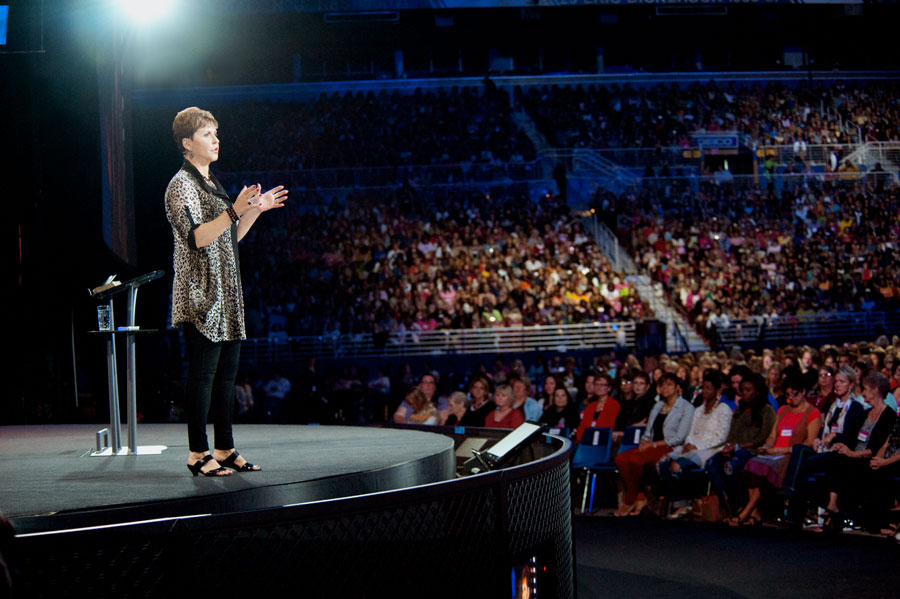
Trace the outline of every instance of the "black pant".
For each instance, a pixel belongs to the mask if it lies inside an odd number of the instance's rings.
[[[828,491],[837,493],[840,508],[842,512],[857,510],[870,493],[873,473],[869,466],[869,459],[852,457],[835,453],[828,463],[826,472],[825,485]]]
[[[887,511],[892,506],[893,476],[897,473],[896,464],[876,470],[869,468],[869,458],[853,458],[839,454],[830,462],[826,475],[826,482],[829,490],[837,492],[840,510],[842,514],[848,515],[870,532],[877,532],[881,525],[886,521]]]
[[[809,482],[810,477],[816,475],[820,478],[828,471],[830,462],[839,455],[834,452],[818,453],[809,446],[798,443],[793,446],[790,460],[781,489],[783,494],[790,499],[788,507],[788,520],[795,523],[802,523],[807,511],[809,502],[813,501],[816,488],[814,484]]]
[[[209,413],[212,407],[214,428],[214,445],[216,449],[226,450],[234,447],[232,432],[233,408],[235,394],[234,387],[239,363],[240,341],[211,342],[191,324],[186,323],[183,327],[185,336],[188,362],[188,373],[186,393],[186,410],[188,425],[189,451],[201,453],[209,450],[206,432]]]

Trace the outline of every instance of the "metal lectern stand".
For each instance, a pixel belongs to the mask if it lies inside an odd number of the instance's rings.
[[[109,428],[98,431],[96,439],[96,451],[92,452],[91,456],[114,456],[125,455],[158,454],[167,449],[164,445],[138,447],[137,442],[136,378],[135,337],[140,333],[156,332],[156,329],[141,329],[135,325],[135,317],[137,290],[143,284],[160,278],[164,275],[164,271],[154,271],[92,295],[99,305],[107,303],[109,315],[109,329],[89,332],[106,336],[108,377],[109,383],[109,402],[110,424]],[[116,353],[116,335],[124,335],[126,346],[126,385],[128,444],[127,450],[122,448]],[[126,316],[127,325],[116,329],[113,308],[113,297],[128,292]]]

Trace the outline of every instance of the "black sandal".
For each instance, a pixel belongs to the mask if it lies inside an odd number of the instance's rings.
[[[230,468],[239,472],[251,472],[260,471],[261,467],[256,466],[253,464],[245,461],[244,465],[238,466],[235,463],[236,459],[240,454],[235,450],[225,459],[218,462],[224,467]]]
[[[826,516],[823,523],[822,528],[823,531],[832,532],[840,532],[844,529],[845,520],[841,512],[835,512],[825,509]]]
[[[742,522],[741,526],[747,526],[752,527],[759,526],[763,523],[761,518],[751,514],[747,519]]]
[[[202,458],[193,464],[187,464],[188,468],[195,477],[201,474],[206,477],[227,476],[232,474],[227,468],[221,466],[217,468],[206,471],[202,471],[202,467],[208,462],[213,460],[212,455],[207,455]]]

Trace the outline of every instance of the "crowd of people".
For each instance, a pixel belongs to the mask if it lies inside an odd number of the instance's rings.
[[[421,191],[410,185],[389,191],[361,190],[313,212],[297,213],[266,234],[264,243],[252,238],[242,246],[242,257],[253,269],[246,279],[250,336],[373,333],[381,336],[446,328],[467,328],[640,319],[649,311],[622,274],[614,272],[571,212],[553,195],[533,203],[514,191],[501,199],[482,192],[452,192],[432,206],[417,205]],[[896,85],[889,83],[792,88],[778,84],[742,86],[719,84],[513,88],[512,98],[488,80],[481,87],[326,95],[314,101],[220,108],[230,127],[221,133],[230,150],[220,166],[225,171],[475,163],[512,163],[534,159],[534,146],[512,121],[512,110],[523,107],[553,144],[598,147],[653,147],[689,145],[692,131],[738,130],[753,144],[804,144],[891,139],[897,137]],[[698,189],[648,186],[615,199],[619,236],[637,260],[641,272],[648,273],[705,337],[712,337],[714,328],[740,318],[896,308],[900,303],[900,273],[891,259],[898,220],[878,217],[900,214],[896,188],[876,179],[818,179],[812,174],[794,184],[739,187],[703,183]],[[672,203],[695,208],[692,214],[670,210]],[[244,130],[265,131],[264,135],[242,135]]]
[[[616,515],[640,514],[662,496],[673,518],[685,515],[692,505],[692,476],[705,471],[719,506],[733,527],[759,523],[774,500],[786,522],[802,523],[818,504],[824,529],[840,529],[849,518],[874,530],[886,525],[894,500],[893,479],[900,471],[900,427],[896,425],[900,343],[881,343],[736,354],[689,354],[677,360],[612,354],[585,364],[560,356],[525,366],[520,359],[455,373],[437,370],[368,373],[359,365],[318,373],[312,360],[294,383],[285,372],[262,382],[245,375],[237,388],[238,419],[250,422],[350,422],[514,428],[528,419],[563,429],[578,443],[592,426],[612,429],[617,442],[628,426],[645,426],[637,446],[617,455],[616,464],[623,490]],[[638,320],[650,314],[628,277],[614,270],[563,196],[550,192],[534,199],[519,187],[492,193],[457,190],[428,203],[413,183],[386,191],[358,190],[308,211],[295,210],[263,231],[250,233],[242,246],[248,334],[255,337],[372,333],[376,342],[437,330]],[[513,106],[524,108],[553,144],[583,147],[687,147],[693,132],[737,131],[748,144],[832,144],[897,138],[896,86],[889,84],[793,89],[778,85],[740,87],[716,85],[515,89],[512,98],[489,82],[482,88],[324,96],[313,102],[219,110],[222,119],[239,125],[222,135],[235,161],[221,166],[228,171],[477,163],[518,163],[534,159],[534,146],[512,121]],[[882,178],[820,178],[804,170],[797,184],[745,186],[715,183],[623,193],[610,204],[618,233],[640,265],[703,332],[735,319],[900,308],[900,273],[893,259],[900,207],[897,189]],[[244,130],[263,130],[265,135],[239,135]]]
[[[780,194],[764,186],[740,189],[705,186],[690,197],[689,204],[702,208],[693,214],[660,209],[665,200],[658,190],[623,197],[619,209],[619,234],[643,271],[649,274],[702,332],[735,320],[761,316],[810,315],[834,311],[892,310],[900,306],[900,273],[894,260],[900,204],[897,187],[880,188],[871,181],[812,180],[783,188]]]
[[[651,87],[625,85],[555,86],[534,86],[516,94],[551,144],[569,147],[600,148],[621,148],[692,147],[691,135],[696,132],[737,131],[750,146],[793,144],[837,144],[898,139],[900,119],[897,106],[898,88],[896,84],[832,85],[809,88],[790,88],[780,84],[741,86],[710,83],[704,84],[661,84]]]
[[[417,88],[411,93],[384,90],[322,94],[315,100],[214,107],[228,127],[222,129],[222,141],[230,150],[219,165],[224,171],[299,170],[348,167],[389,167],[416,165],[531,162],[536,156],[535,145],[513,120],[513,111],[523,108],[553,147],[626,148],[693,147],[692,134],[698,132],[736,131],[749,146],[839,144],[892,140],[900,138],[897,84],[882,82],[859,85],[839,84],[793,88],[778,84],[740,86],[733,84],[659,84],[649,87],[613,84],[513,87],[511,93],[487,79],[481,86],[427,89]]]
[[[275,103],[215,107],[218,118],[229,125],[221,130],[223,145],[229,149],[219,165],[225,171],[293,170],[350,167],[354,168],[408,165],[508,162],[532,161],[535,157],[534,145],[512,120],[509,95],[489,82],[484,86],[429,90],[417,89],[412,93],[378,91],[323,94],[314,101]]]
[[[297,212],[242,245],[242,260],[251,266],[245,279],[250,335],[260,337],[283,331],[288,335],[378,333],[386,335],[442,329],[639,320],[650,313],[628,277],[614,270],[585,229],[581,217],[552,192],[532,201],[522,193],[508,192],[498,197],[475,191],[452,193],[433,205],[419,202],[417,190],[404,188],[385,192],[361,191],[311,212]],[[696,191],[685,190],[679,202],[658,189],[624,193],[615,200],[617,234],[639,267],[706,338],[736,319],[896,309],[900,306],[900,272],[893,258],[900,229],[900,195],[896,186],[883,187],[870,180],[809,180],[775,190],[765,185],[742,187],[703,185]]]
[[[706,484],[696,485],[696,476],[708,477],[719,513],[732,526],[751,525],[767,520],[800,526],[817,522],[824,529],[842,529],[850,521],[871,531],[889,530],[896,494],[893,479],[900,474],[900,426],[895,426],[900,395],[900,338],[865,343],[726,353],[703,352],[674,357],[665,354],[638,359],[634,354],[536,357],[531,364],[515,359],[440,368],[425,362],[418,371],[406,363],[395,372],[383,366],[373,377],[359,366],[318,371],[313,360],[297,376],[296,388],[278,401],[278,411],[262,411],[259,417],[270,422],[338,422],[468,426],[511,429],[528,420],[556,427],[577,443],[590,427],[609,427],[617,444],[628,426],[644,426],[638,446],[618,454],[615,460],[623,491],[616,515],[659,513],[677,518],[692,514],[695,496],[705,493]],[[273,387],[272,379],[255,383],[260,396]]]
[[[305,335],[374,333],[384,342],[389,337],[439,329],[509,327],[545,324],[619,321],[643,318],[648,313],[629,279],[614,270],[582,225],[581,219],[559,196],[548,193],[537,201],[515,194],[497,198],[482,192],[462,192],[445,200],[436,208],[415,202],[412,189],[379,194],[359,191],[340,203],[320,207],[314,212],[296,213],[247,238],[241,247],[249,336],[266,336],[274,334]]]

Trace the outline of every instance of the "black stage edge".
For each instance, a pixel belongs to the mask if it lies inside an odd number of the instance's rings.
[[[78,451],[60,457],[58,445],[43,452],[41,460],[63,462],[61,480],[83,493],[77,478],[89,474],[94,485],[145,488],[170,486],[161,497],[141,502],[83,505],[46,515],[8,510],[17,528],[13,554],[16,596],[158,597],[186,593],[213,593],[219,597],[257,596],[348,597],[521,597],[522,578],[542,597],[574,597],[574,585],[568,457],[570,442],[546,435],[526,446],[512,467],[475,476],[434,481],[437,472],[450,473],[467,458],[464,447],[454,459],[454,449],[477,437],[487,448],[506,432],[458,428],[390,429],[261,426],[240,428],[236,433],[245,456],[265,464],[265,478],[246,473],[222,479],[192,479],[183,464],[187,454],[183,441],[160,456],[100,458],[79,457]],[[250,440],[253,429],[261,429],[262,439],[284,454],[295,433],[308,439],[295,450],[296,457],[312,452],[334,463],[331,475],[321,475],[313,459],[302,469],[289,457],[272,458],[271,449]],[[29,446],[28,440],[54,431],[0,429],[0,449]],[[364,449],[375,438],[402,458],[366,468],[377,451]],[[336,437],[351,448],[343,453],[312,448]],[[149,433],[164,435],[170,432],[145,426],[141,445],[160,442]],[[171,460],[178,468],[170,473],[158,468]],[[184,437],[182,426],[171,430]]]

